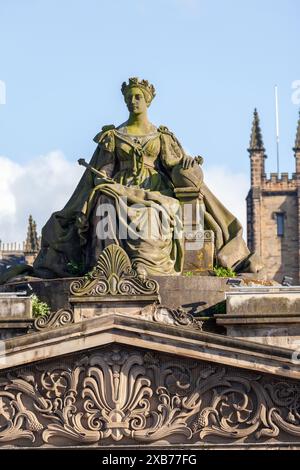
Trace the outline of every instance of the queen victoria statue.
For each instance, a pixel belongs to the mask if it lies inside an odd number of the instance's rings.
[[[186,155],[181,145],[173,133],[165,126],[157,127],[148,120],[148,109],[155,96],[155,88],[148,81],[131,78],[122,84],[122,92],[129,114],[128,120],[119,126],[107,125],[95,136],[94,140],[97,146],[89,164],[82,160],[78,160],[86,169],[73,194],[63,209],[52,214],[42,231],[41,249],[34,263],[32,273],[43,278],[71,276],[70,265],[80,266],[82,273],[88,272],[96,263],[98,257],[105,247],[113,243],[122,247],[128,255],[136,271],[142,275],[175,275],[181,273],[185,256],[180,203],[176,197],[176,187],[193,187],[199,191],[203,199],[204,215],[204,228],[213,231],[215,236],[215,252],[216,264],[228,268],[235,268],[248,265],[248,270],[256,271],[257,266],[242,237],[242,228],[239,222],[218,200],[205,185],[199,160]]]

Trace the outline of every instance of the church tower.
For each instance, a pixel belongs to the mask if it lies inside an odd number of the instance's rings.
[[[288,173],[271,173],[269,177],[265,174],[265,152],[258,113],[255,108],[249,148],[251,172],[251,187],[247,196],[247,236],[249,249],[260,255],[264,264],[264,270],[268,277],[281,283],[284,276],[293,277],[293,284],[299,284],[300,274],[299,266],[300,252],[300,131],[300,116],[298,122],[294,151],[296,163],[296,171],[290,179]]]
[[[295,175],[297,191],[297,202],[298,222],[298,238],[299,242],[298,247],[298,265],[299,271],[298,269],[299,280],[300,282],[300,112],[299,110],[299,114],[296,134],[295,145],[293,149],[295,157],[295,167],[296,171]]]

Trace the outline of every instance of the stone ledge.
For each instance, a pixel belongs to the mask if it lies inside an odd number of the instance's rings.
[[[181,276],[153,276],[151,277],[159,283],[159,290],[162,304],[171,307],[177,307],[181,304],[188,312],[199,315],[202,311],[205,314],[215,305],[225,300],[225,291],[229,289],[227,282],[228,278],[222,278],[214,276]],[[69,299],[69,289],[71,282],[78,279],[74,278],[47,279],[29,278],[25,280],[10,282],[5,285],[0,286],[0,291],[4,292],[8,290],[24,289],[29,282],[35,294],[43,301],[48,303],[53,311],[63,308],[67,309],[70,308]]]
[[[278,324],[300,324],[300,313],[298,316],[285,314],[276,313],[275,315],[268,315],[258,316],[254,314],[244,315],[228,315],[220,314],[213,316],[216,318],[217,324],[223,325],[227,325],[232,324],[236,325],[238,324],[247,326],[248,325],[255,325],[257,326],[261,324],[277,325]]]

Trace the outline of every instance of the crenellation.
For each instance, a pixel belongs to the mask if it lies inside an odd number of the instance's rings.
[[[289,178],[289,174],[286,172],[282,173],[281,174],[280,181],[284,183],[288,183],[290,181]]]
[[[285,191],[289,192],[290,191],[295,191],[297,188],[297,180],[296,175],[294,172],[290,178],[289,174],[286,172],[284,172],[279,175],[276,173],[271,173],[269,178],[266,174],[266,176],[262,182],[262,189],[268,191],[280,192]]]
[[[10,253],[14,253],[23,252],[23,250],[21,248],[21,244],[16,242],[2,242],[0,250],[3,254]]]
[[[273,183],[278,183],[279,181],[278,174],[276,173],[271,173],[270,176],[270,182]]]

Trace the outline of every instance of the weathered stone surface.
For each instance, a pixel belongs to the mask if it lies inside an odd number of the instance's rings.
[[[197,273],[203,275],[208,274],[208,272],[213,270],[214,262],[215,251],[214,244],[214,235],[213,231],[207,230],[203,231],[199,231],[195,230],[185,234],[185,250],[184,271]]]
[[[300,288],[271,287],[267,288],[261,287],[259,288],[238,289],[226,294],[226,315],[216,315],[217,324],[226,327],[227,335],[242,339],[242,338],[261,343],[285,347],[296,351],[300,350]]]
[[[156,301],[158,297],[154,297],[151,299],[141,299],[127,298],[123,300],[115,297],[97,298],[90,297],[81,299],[72,297],[70,298],[70,302],[73,308],[74,314],[74,321],[76,322],[85,320],[97,316],[107,313],[108,314],[113,313],[134,314],[138,314],[140,310],[150,304]]]
[[[31,313],[32,305],[32,301],[30,297],[26,297],[18,296],[14,293],[0,293],[0,321],[3,321],[5,319],[25,319],[32,318],[32,311]]]
[[[33,322],[32,313],[32,301],[31,297],[20,296],[12,292],[0,293],[0,340],[6,339],[23,334],[26,334]]]
[[[238,288],[234,291],[228,292],[226,296],[226,308],[228,315],[237,314],[241,315],[245,314],[250,315],[250,314],[263,316],[267,314],[282,316],[294,314],[299,315],[300,319],[300,287],[293,287],[289,288],[278,286],[272,287],[246,288]]]
[[[287,348],[291,349],[297,359],[300,355],[300,322],[298,318],[298,324],[293,320],[289,326],[286,322],[276,323],[276,319],[266,319],[264,325],[262,322],[250,323],[247,318],[242,324],[235,324],[237,319],[233,320],[234,324],[230,324],[229,322],[223,321],[218,318],[218,324],[226,327],[227,335],[243,340],[244,339],[250,341]]]

